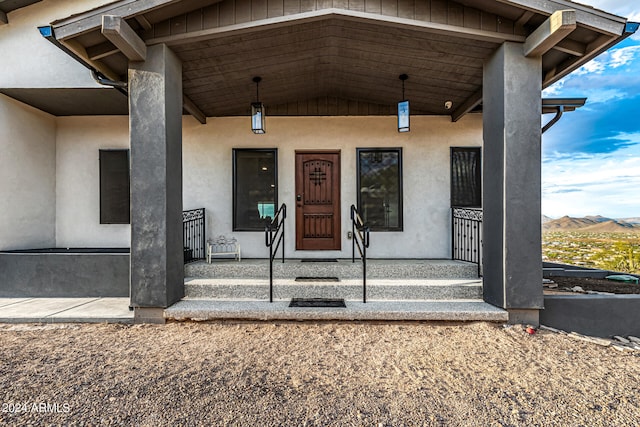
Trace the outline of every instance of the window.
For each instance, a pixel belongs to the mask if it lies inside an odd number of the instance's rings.
[[[130,185],[129,162],[129,150],[99,150],[100,186],[100,224],[130,224]]]
[[[277,209],[277,149],[233,149],[233,231],[264,231],[265,226],[270,223]]]
[[[403,227],[402,200],[402,148],[358,148],[357,157],[358,180],[357,185],[358,191],[357,198],[358,210],[364,222],[369,226],[372,231],[402,231]]]
[[[451,205],[459,207],[481,207],[481,147],[451,147]]]

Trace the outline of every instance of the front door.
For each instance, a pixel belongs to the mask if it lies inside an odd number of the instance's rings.
[[[341,250],[340,191],[340,151],[296,151],[296,250]]]

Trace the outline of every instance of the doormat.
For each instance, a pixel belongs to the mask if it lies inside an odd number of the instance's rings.
[[[323,308],[327,307],[332,308],[346,308],[346,305],[344,299],[337,299],[315,298],[293,298],[290,303],[288,307],[302,307]]]
[[[302,276],[304,277],[297,277],[296,276],[295,281],[300,282],[338,282],[341,280],[337,277],[306,277]]]
[[[333,258],[311,258],[307,259],[302,259],[301,262],[338,262],[337,259]]]

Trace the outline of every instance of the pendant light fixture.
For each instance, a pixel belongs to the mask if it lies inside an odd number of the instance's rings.
[[[259,100],[259,84],[261,81],[261,77],[257,76],[252,79],[256,84],[256,102],[251,103],[251,120],[252,132],[256,134],[262,134],[266,133],[265,126],[265,109],[263,104]]]
[[[408,74],[402,74],[398,76],[402,83],[402,101],[398,102],[397,118],[398,124],[397,123],[398,132],[410,132],[410,122],[409,105],[409,101],[405,97],[405,82],[408,78]]]

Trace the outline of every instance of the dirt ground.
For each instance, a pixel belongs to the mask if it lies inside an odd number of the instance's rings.
[[[623,352],[543,330],[529,336],[522,327],[485,323],[227,323],[174,323],[161,326],[141,325],[0,325],[0,425],[19,425],[270,426],[550,426],[636,426],[640,418],[640,351]]]
[[[617,294],[640,294],[640,285],[636,284],[627,283],[604,279],[569,277],[553,277],[550,279],[558,285],[558,290],[566,290],[579,285],[584,291],[590,291],[607,292]]]

